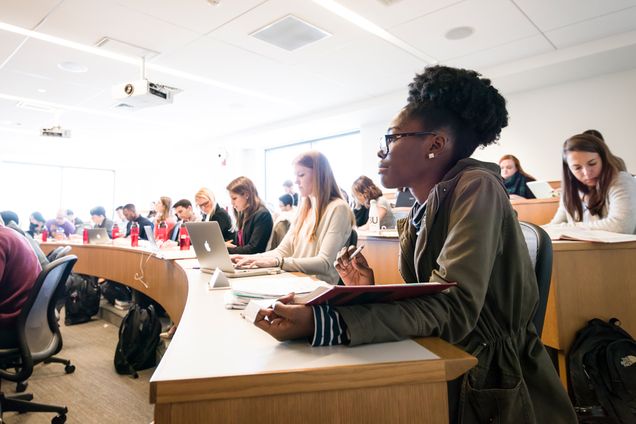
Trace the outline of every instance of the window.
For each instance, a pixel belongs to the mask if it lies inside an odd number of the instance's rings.
[[[360,131],[333,136],[265,150],[265,200],[276,208],[278,204],[278,197],[283,194],[283,182],[288,179],[295,183],[292,161],[301,153],[311,150],[318,150],[326,156],[331,166],[338,184],[349,194],[351,185],[358,176],[361,168],[361,152],[362,144]]]
[[[55,217],[57,210],[61,208],[72,209],[76,215],[86,222],[90,217],[89,210],[96,206],[105,206],[108,217],[113,212],[114,186],[115,170],[64,167],[12,162],[2,162],[0,166],[0,178],[2,182],[0,210],[12,210],[18,214],[20,221],[20,228],[28,229],[30,214],[35,211],[40,211],[47,220]]]

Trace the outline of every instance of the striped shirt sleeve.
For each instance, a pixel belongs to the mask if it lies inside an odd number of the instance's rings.
[[[311,341],[312,346],[328,346],[340,344],[349,344],[349,339],[347,332],[347,328],[346,324],[338,312],[333,308],[327,305],[317,305],[312,307],[315,325],[313,338]]]

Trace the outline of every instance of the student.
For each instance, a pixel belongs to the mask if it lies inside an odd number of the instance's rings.
[[[361,176],[355,180],[352,186],[352,193],[356,200],[357,204],[362,205],[369,210],[371,200],[376,200],[377,207],[380,226],[382,228],[395,228],[396,222],[390,204],[386,198],[382,195],[382,191],[374,183],[369,177]],[[368,223],[369,222],[365,222],[362,229],[368,229]],[[368,213],[367,215],[367,221],[368,221]]]
[[[293,207],[293,196],[287,193],[285,193],[279,197],[279,213],[277,214],[273,224],[272,234],[269,241],[267,250],[275,249],[281,242],[291,227],[291,223],[295,220],[296,211]]]
[[[97,206],[90,210],[91,219],[94,224],[94,228],[105,228],[108,234],[112,239],[112,233],[113,221],[105,217],[105,208],[101,206]]]
[[[15,327],[17,318],[41,270],[41,266],[34,252],[23,236],[11,229],[4,226],[4,222],[0,217],[0,348],[11,348],[16,346],[18,342]]]
[[[490,83],[473,71],[431,65],[409,85],[408,103],[393,122],[381,148],[379,170],[383,186],[390,188],[408,187],[417,199],[407,220],[400,221],[400,269],[406,283],[457,281],[458,286],[445,293],[389,303],[340,307],[287,305],[292,296],[285,297],[271,309],[260,310],[256,325],[280,340],[308,337],[315,346],[342,343],[352,345],[393,341],[411,337],[438,336],[478,358],[478,366],[448,385],[450,422],[555,423],[577,423],[573,408],[532,322],[538,298],[537,283],[523,234],[510,203],[496,165],[469,158],[476,148],[494,143],[508,120],[504,99]],[[350,261],[346,250],[338,260],[337,268],[345,284],[374,284],[373,274],[362,254]]]
[[[592,135],[596,137],[601,140],[604,144],[606,144],[603,136],[601,132],[595,129],[589,129],[585,131],[581,134],[587,134]],[[627,172],[626,164],[625,163],[623,159],[617,156],[613,155],[618,165],[618,167],[619,171],[623,171]]]
[[[30,215],[29,219],[30,223],[29,224],[29,230],[26,232],[33,237],[40,234],[45,225],[46,221],[41,213],[36,211]]]
[[[235,233],[233,229],[231,219],[228,213],[216,203],[214,195],[208,188],[201,188],[195,195],[195,201],[197,205],[202,212],[202,221],[217,221],[221,229],[225,241],[234,240]]]
[[[173,233],[174,228],[176,224],[176,219],[170,214],[172,203],[171,198],[166,196],[161,196],[158,201],[154,202],[154,209],[156,213],[154,217],[154,236],[157,241],[158,239],[158,231],[162,222],[166,224],[166,240],[162,240],[164,241],[168,240]]]
[[[605,143],[596,136],[589,134],[578,134],[566,140],[563,147],[562,166],[563,172],[561,188],[562,193],[560,205],[550,224],[555,225],[593,229],[636,235],[636,180],[628,173],[620,170],[620,165]]]
[[[240,266],[274,267],[278,266],[287,271],[298,271],[315,276],[319,279],[335,285],[339,279],[333,263],[339,250],[347,243],[351,233],[353,222],[353,216],[348,205],[342,198],[327,158],[321,152],[311,151],[297,157],[294,162],[296,180],[302,201],[294,223],[277,248],[259,255],[239,256],[232,258]]]
[[[501,176],[504,180],[505,187],[510,196],[510,199],[535,199],[534,195],[527,185],[527,182],[535,181],[535,178],[526,173],[522,168],[518,159],[512,155],[504,155],[499,161]]]
[[[228,191],[237,225],[237,230],[233,241],[225,241],[230,254],[248,254],[261,253],[265,251],[273,228],[273,220],[271,214],[259,197],[256,187],[249,178],[242,176],[230,182],[226,188]]]
[[[66,238],[70,237],[70,235],[75,233],[75,225],[67,219],[66,214],[66,210],[62,209],[57,211],[56,218],[48,220],[45,224],[50,235],[55,238]],[[62,230],[58,236],[58,229]]]
[[[291,180],[285,180],[283,184],[283,188],[286,194],[288,194],[292,196],[293,200],[293,205],[294,207],[298,206],[299,202],[299,196],[297,192],[296,193]]]
[[[136,212],[136,208],[134,204],[126,204],[123,208],[123,213],[127,221],[126,232],[126,237],[130,236],[130,232],[132,225],[132,221],[136,222],[139,226],[139,239],[149,240],[145,230],[146,225],[153,228],[153,223],[148,219],[144,217]]]

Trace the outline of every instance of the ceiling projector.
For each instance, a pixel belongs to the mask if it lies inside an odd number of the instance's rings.
[[[153,83],[145,79],[144,79],[116,85],[112,87],[112,96],[117,102],[116,107],[130,108],[137,109],[147,107],[163,105],[172,103],[173,99],[173,94],[181,90],[163,85]]]
[[[71,131],[67,129],[63,129],[59,126],[54,126],[50,128],[45,128],[41,129],[41,135],[44,136],[62,138],[70,138],[71,136]]]

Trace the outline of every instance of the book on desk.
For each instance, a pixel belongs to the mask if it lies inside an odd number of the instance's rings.
[[[636,241],[636,235],[617,233],[600,230],[594,230],[572,227],[563,227],[556,225],[545,225],[541,227],[549,234],[551,240],[590,241],[588,242],[609,243],[631,242]]]

